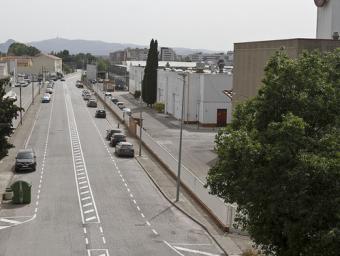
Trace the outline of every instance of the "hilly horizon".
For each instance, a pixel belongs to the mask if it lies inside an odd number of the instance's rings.
[[[38,41],[34,41],[26,43],[25,44],[33,46],[37,48],[42,52],[49,53],[53,51],[57,52],[67,49],[71,54],[84,53],[90,53],[97,56],[108,56],[110,52],[121,50],[129,47],[134,48],[146,48],[146,45],[142,45],[127,43],[113,43],[96,40],[70,39],[60,38],[54,38],[45,40]],[[178,47],[171,47],[175,50],[176,54],[182,55],[186,55],[191,54],[196,52],[213,53],[222,51],[215,51],[203,49],[194,49]],[[10,39],[4,43],[0,44],[0,52],[7,52],[8,48],[12,42],[16,42],[16,40]]]

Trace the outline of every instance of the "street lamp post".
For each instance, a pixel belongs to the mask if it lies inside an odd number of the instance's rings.
[[[34,79],[32,75],[32,80],[31,84],[32,88],[32,106],[34,103]]]
[[[142,95],[140,95],[140,121],[139,126],[140,124],[140,132],[139,136],[140,134],[139,145],[139,156],[143,155],[142,154],[142,128],[143,124],[142,111]]]
[[[180,131],[180,135],[179,148],[178,165],[177,184],[176,194],[176,198],[175,202],[178,202],[179,200],[180,188],[180,184],[181,166],[182,146],[182,142],[183,124],[184,111],[185,89],[185,83],[186,73],[182,73],[179,75],[181,75],[183,79],[182,98],[182,105],[181,114]]]
[[[20,123],[22,126],[22,86],[20,83],[19,92],[19,98],[20,104],[19,102],[20,106]]]

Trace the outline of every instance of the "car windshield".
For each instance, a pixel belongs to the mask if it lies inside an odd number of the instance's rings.
[[[131,149],[134,147],[131,145],[121,145],[121,148],[124,149]]]
[[[18,152],[17,158],[20,159],[33,159],[34,156],[32,152],[20,152],[19,154]]]

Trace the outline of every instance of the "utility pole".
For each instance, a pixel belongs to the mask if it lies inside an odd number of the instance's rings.
[[[142,154],[142,128],[143,124],[142,111],[142,95],[140,95],[140,133],[139,148],[139,156],[143,155]]]
[[[31,83],[32,91],[32,106],[34,103],[34,79],[33,74],[31,77],[32,79]]]
[[[19,91],[19,96],[20,104],[19,102],[20,106],[20,123],[22,126],[22,84],[20,84]]]
[[[186,73],[183,73],[179,75],[181,75],[183,79],[182,99],[182,101],[181,117],[180,128],[180,135],[179,148],[178,165],[177,184],[176,194],[176,198],[175,202],[178,202],[179,200],[180,188],[180,184],[181,166],[182,146],[182,140],[183,122],[184,112],[185,90],[185,83]]]

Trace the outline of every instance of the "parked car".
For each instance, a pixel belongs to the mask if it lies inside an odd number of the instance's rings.
[[[47,87],[45,92],[51,94],[53,93],[53,89],[49,87]]]
[[[122,133],[115,133],[117,134],[113,134],[112,138],[111,136],[110,146],[115,147],[117,143],[118,144],[120,142],[126,142],[126,135],[125,135]]]
[[[50,94],[46,93],[48,94],[44,94],[41,100],[42,103],[49,103],[51,99],[51,98]]]
[[[125,108],[124,103],[125,102],[117,102],[116,105],[121,109]]]
[[[110,141],[112,136],[114,135],[112,134],[118,133],[122,133],[124,132],[120,129],[108,129],[110,130],[106,130],[106,140]]]
[[[26,170],[30,170],[35,171],[36,169],[36,157],[35,153],[33,149],[21,149],[23,150],[19,150],[16,157],[15,166],[15,170],[17,171]]]
[[[83,97],[84,100],[90,100],[91,99],[91,95],[89,94],[85,94]]]
[[[111,100],[115,105],[118,101],[119,102],[120,101],[116,98],[112,97]]]
[[[97,107],[97,101],[94,99],[90,99],[87,103],[87,107]]]
[[[132,113],[130,108],[126,108],[126,107],[122,109],[123,112],[129,116],[131,116]]]
[[[76,87],[79,88],[83,88],[84,87],[82,82],[78,80],[76,83]]]
[[[103,109],[98,109],[97,111],[96,109],[95,117],[98,118],[106,118],[106,111]]]
[[[15,102],[16,100],[17,102],[17,95],[14,91],[10,91],[2,98],[6,98],[11,100]]]
[[[112,97],[112,93],[110,92],[105,92],[105,97]]]
[[[65,81],[65,78],[61,78],[60,81]]]
[[[121,156],[134,157],[134,151],[133,144],[132,144],[128,142],[119,142],[115,147],[115,153],[117,156]]]
[[[90,93],[87,89],[83,89],[82,92],[82,96],[84,96],[86,94],[90,94]]]

